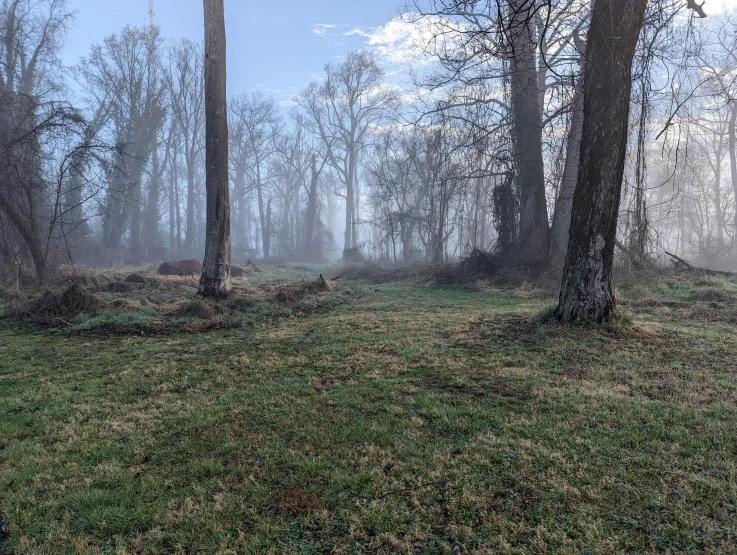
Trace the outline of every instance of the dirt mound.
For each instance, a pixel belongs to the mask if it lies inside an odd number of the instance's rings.
[[[212,307],[200,300],[194,300],[180,306],[172,315],[176,318],[189,318],[207,320],[212,320],[217,316],[217,312]]]
[[[243,266],[231,265],[231,277],[236,278],[244,277],[250,274],[255,273],[259,273],[263,271],[257,266],[249,261],[247,265]]]
[[[176,276],[189,276],[199,274],[201,274],[203,267],[202,263],[196,260],[184,260],[186,261],[172,262],[168,262],[161,264],[158,271],[159,275]]]
[[[276,288],[274,299],[279,303],[289,305],[301,300],[308,295],[334,291],[337,286],[335,282],[326,280],[321,274],[318,279],[314,282],[291,285],[283,285]]]
[[[97,312],[105,305],[88,291],[77,284],[73,284],[61,294],[55,294],[48,291],[41,297],[32,301],[21,310],[17,316],[39,324],[52,324],[63,323],[70,324],[80,313],[93,314]]]
[[[144,285],[148,283],[148,280],[143,276],[139,274],[132,274],[128,276],[127,276],[124,281],[125,283],[138,284]]]

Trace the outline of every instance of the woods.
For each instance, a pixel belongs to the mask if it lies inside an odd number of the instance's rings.
[[[478,248],[495,255],[498,267],[525,267],[563,275],[579,169],[592,165],[580,157],[586,105],[584,70],[593,21],[590,5],[559,1],[505,3],[428,3],[394,21],[422,34],[412,46],[423,70],[407,73],[413,85],[397,85],[370,51],[353,51],[343,60],[325,65],[323,73],[294,97],[287,109],[261,93],[237,93],[222,100],[220,121],[231,120],[227,141],[228,161],[216,164],[222,171],[218,198],[232,197],[233,260],[244,264],[248,259],[339,260],[364,259],[382,264],[453,263]],[[62,0],[33,4],[17,0],[4,3],[3,15],[13,33],[4,42],[9,62],[3,78],[9,115],[25,111],[38,136],[23,148],[25,155],[38,148],[36,193],[22,199],[4,195],[6,276],[45,281],[62,264],[105,266],[205,257],[211,242],[207,226],[209,208],[206,118],[206,61],[211,60],[204,45],[190,40],[168,41],[157,26],[127,27],[99,44],[70,71],[80,91],[67,101],[44,102],[44,91],[58,90],[65,80],[57,54],[73,16]],[[633,100],[622,149],[621,209],[605,218],[616,221],[616,240],[626,248],[605,255],[614,264],[663,265],[667,249],[706,267],[730,268],[734,258],[737,181],[733,88],[732,14],[717,14],[696,25],[688,7],[649,3],[632,57]],[[67,175],[55,178],[53,168],[67,158]],[[61,193],[56,210],[53,191],[60,180]],[[75,139],[61,142],[52,138],[62,132]],[[23,37],[22,57],[12,37]],[[224,223],[225,202],[217,208]]]
[[[737,387],[737,0],[450,0],[274,3],[150,0],[147,6],[62,0],[0,0],[0,555],[320,553],[556,553],[733,553],[737,532],[735,476]]]

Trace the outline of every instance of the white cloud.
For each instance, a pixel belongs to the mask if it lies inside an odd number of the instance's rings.
[[[453,41],[452,25],[448,21],[435,16],[418,17],[414,14],[404,14],[393,19],[383,26],[373,28],[357,27],[344,34],[362,35],[366,40],[366,46],[380,61],[383,65],[407,67],[411,68],[428,64],[432,61],[432,57],[427,53],[428,46],[436,39],[435,48],[438,42]]]
[[[312,32],[317,35],[323,38],[331,34],[331,30],[337,27],[337,24],[329,24],[317,23],[312,26]]]

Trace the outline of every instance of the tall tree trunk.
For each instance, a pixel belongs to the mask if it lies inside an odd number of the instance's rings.
[[[353,144],[349,148],[348,175],[346,181],[346,215],[344,241],[344,251],[351,249],[355,240],[353,236],[354,224],[353,225],[354,207],[354,189],[355,167],[355,157]]]
[[[647,163],[646,151],[647,141],[647,127],[649,107],[647,89],[647,85],[644,81],[641,86],[640,110],[638,128],[637,151],[635,167],[635,185],[631,210],[631,226],[628,246],[630,253],[629,258],[636,267],[642,267],[646,261],[646,253],[649,228],[647,205],[646,199]]]
[[[245,228],[246,222],[246,214],[244,188],[245,190],[245,173],[243,169],[238,169],[235,176],[234,187],[235,198],[238,208],[234,216],[235,238],[235,242],[238,250],[239,256],[244,255],[247,247],[246,242],[246,232]]]
[[[319,174],[317,170],[317,165],[315,156],[313,156],[311,162],[311,180],[305,222],[305,255],[308,260],[314,260],[319,253],[315,253],[315,229],[317,214],[317,190],[319,178]]]
[[[266,256],[270,255],[271,251],[272,223],[272,217],[271,198],[269,198],[267,202],[267,206],[266,213],[264,229],[263,235],[264,239],[264,248],[266,253],[270,253]]]
[[[195,224],[195,186],[194,163],[187,162],[187,201],[186,222],[185,247],[188,256],[192,256],[194,244]]]
[[[632,86],[632,63],[648,0],[595,0],[587,48],[584,95],[584,125],[582,139],[580,170],[574,200],[571,222],[569,246],[565,265],[557,317],[564,322],[585,321],[602,322],[612,320],[616,304],[610,285],[628,137],[628,125]]]
[[[178,177],[176,156],[172,156],[172,175],[170,176],[169,189],[169,260],[172,261],[176,260],[178,254],[177,249],[177,221],[176,217],[177,205],[176,184]]]
[[[103,243],[105,247],[117,252],[121,249],[122,239],[130,217],[128,204],[125,198],[128,193],[127,166],[128,155],[124,151],[125,147],[120,147],[116,155],[116,161],[114,169],[112,185],[107,192],[103,217]]]
[[[9,220],[18,231],[26,244],[33,259],[38,281],[41,285],[47,284],[50,278],[49,263],[47,252],[43,247],[37,232],[32,227],[24,216],[18,212],[10,202],[6,199],[4,195],[0,194],[0,209],[7,215]]]
[[[571,125],[569,132],[565,165],[560,189],[556,203],[551,233],[551,242],[550,255],[552,269],[558,272],[562,272],[565,261],[568,244],[573,200],[577,184],[581,149],[581,138],[583,130],[583,112],[584,108],[583,81],[577,85],[573,103]]]
[[[478,228],[478,240],[477,238],[478,248],[482,251],[486,251],[487,220],[488,214],[488,195],[485,189],[482,189],[481,203],[479,227]]]
[[[205,81],[206,113],[206,185],[207,207],[205,254],[202,274],[198,293],[206,297],[219,297],[227,295],[232,289],[230,270],[231,256],[229,186],[228,171],[228,132],[226,78],[226,42],[223,0],[204,0],[205,30]]]
[[[130,184],[131,205],[130,242],[130,247],[137,253],[142,246],[141,231],[141,209],[142,199],[141,174],[137,171],[133,176],[134,180]],[[135,263],[141,262],[137,258],[137,254],[134,253]],[[137,164],[137,161],[133,163]]]
[[[539,104],[536,58],[536,44],[533,19],[535,0],[509,0],[509,31],[511,47],[511,107],[513,127],[513,142],[520,201],[520,226],[516,257],[518,263],[529,265],[540,265],[548,262],[549,228],[545,189],[544,165],[542,151],[542,119]]]
[[[183,250],[182,220],[181,207],[181,195],[180,191],[179,182],[176,178],[174,185],[176,197],[176,203],[175,207],[176,213],[176,230],[177,252],[178,257],[181,257]]]
[[[160,243],[159,228],[159,208],[160,186],[160,168],[158,148],[155,144],[152,153],[152,165],[148,196],[148,202],[146,210],[145,231],[146,247],[150,248],[154,248],[158,247]]]
[[[358,246],[358,225],[359,221],[360,201],[360,194],[354,182],[353,204],[352,227],[351,248],[355,250]],[[355,172],[354,174],[354,180],[355,182]]]
[[[737,203],[737,101],[733,100],[731,106],[731,115],[728,128],[729,142],[729,148],[731,175],[731,179],[736,201]],[[736,207],[734,216],[735,234],[735,241],[734,248],[737,253],[737,209]]]
[[[260,175],[257,175],[256,183],[259,214],[259,218],[261,229],[261,234],[263,254],[263,259],[268,259],[270,256],[270,232],[262,188],[260,181]]]
[[[723,153],[721,143],[716,152],[715,172],[714,193],[714,200],[716,212],[717,236],[717,246],[720,253],[724,246],[724,236],[725,226],[724,213],[722,208],[721,195],[721,181]]]

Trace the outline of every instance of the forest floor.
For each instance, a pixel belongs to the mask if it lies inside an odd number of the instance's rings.
[[[348,296],[348,301],[265,319],[252,318],[211,330],[144,336],[55,332],[0,319],[0,514],[7,534],[0,553],[26,554],[457,553],[734,553],[737,542],[737,278],[686,275],[659,276],[649,284],[621,280],[618,293],[625,314],[616,325],[566,327],[547,320],[555,296],[537,284],[428,285],[355,281],[330,294]],[[258,289],[254,280],[303,283],[317,278],[319,267],[268,269],[242,285]]]

